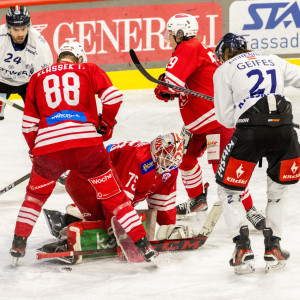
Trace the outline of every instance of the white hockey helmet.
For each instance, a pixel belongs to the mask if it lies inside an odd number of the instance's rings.
[[[198,23],[195,17],[191,15],[184,13],[179,13],[181,14],[177,14],[170,18],[168,22],[167,23],[167,29],[168,31],[172,31],[173,36],[178,37],[189,37],[196,36],[199,29]]]
[[[75,41],[70,43],[66,42],[61,46],[58,53],[58,57],[64,52],[68,52],[72,54],[78,59],[79,63],[86,63],[87,61],[87,56],[83,47],[79,42],[78,42]]]
[[[158,175],[176,168],[180,165],[182,161],[183,151],[184,147],[183,146],[183,141],[182,137],[177,134],[173,132],[165,135],[160,135],[151,142],[150,147],[151,154],[156,166],[156,170]]]

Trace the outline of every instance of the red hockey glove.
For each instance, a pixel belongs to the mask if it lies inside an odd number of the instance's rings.
[[[103,140],[104,141],[105,141],[109,140],[112,136],[114,127],[117,122],[118,121],[114,120],[114,124],[112,126],[108,124],[109,123],[102,119],[102,114],[99,114],[99,126],[97,130],[98,133],[101,134],[102,134]]]
[[[171,101],[174,100],[177,95],[166,93],[161,91],[158,85],[154,90],[155,95],[157,99],[167,102],[171,100]],[[165,73],[164,73],[159,76],[158,80],[163,81],[164,81],[165,75]]]

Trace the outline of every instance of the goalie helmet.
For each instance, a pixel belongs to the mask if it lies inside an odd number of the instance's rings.
[[[62,53],[67,52],[72,54],[76,57],[80,63],[86,63],[87,61],[87,57],[84,49],[82,45],[78,42],[70,42],[72,43],[65,42],[60,48],[58,54],[58,58]],[[80,62],[80,58],[82,59]]]
[[[181,14],[177,14],[170,18],[168,22],[167,23],[167,30],[172,32],[173,36],[178,37],[189,37],[196,36],[199,28],[198,23],[195,17],[191,15],[183,13],[179,13]]]
[[[183,142],[182,137],[175,133],[171,133],[159,136],[152,141],[150,145],[151,154],[156,166],[156,170],[158,175],[176,168],[180,165],[182,161],[183,151],[184,147],[183,146]]]
[[[247,49],[247,43],[243,36],[234,34],[232,33],[226,33],[221,39],[216,47],[215,52],[216,56],[220,61],[220,58],[224,58],[223,59],[225,58],[223,57],[225,49],[228,48],[231,50],[238,50]]]
[[[20,27],[29,26],[31,21],[30,19],[30,15],[26,7],[22,5],[22,6],[17,5],[15,6],[11,6],[7,12],[6,17],[6,25],[12,27]]]

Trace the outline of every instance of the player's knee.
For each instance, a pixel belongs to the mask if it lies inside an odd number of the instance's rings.
[[[269,200],[279,199],[283,199],[287,198],[288,194],[288,185],[286,185],[280,184],[274,181],[268,176],[267,179],[267,196]]]

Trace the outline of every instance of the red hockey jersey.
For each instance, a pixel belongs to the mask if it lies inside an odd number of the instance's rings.
[[[156,172],[154,161],[152,160],[149,143],[141,142],[125,142],[123,143],[110,145],[106,148],[122,183],[125,192],[132,202],[133,206],[146,199],[148,203],[148,208],[157,210],[157,223],[160,225],[176,224],[176,182],[178,173],[178,169],[158,175]]]
[[[81,64],[76,64],[64,61],[53,65],[34,74],[31,78],[28,86],[23,119],[22,130],[30,149],[35,156],[71,148],[84,147],[96,145],[102,142],[102,136],[98,134],[96,129],[99,124],[95,95],[97,93],[103,104],[102,117],[109,125],[113,125],[115,117],[122,102],[122,95],[117,88],[114,87],[106,73],[96,65],[87,63]]]
[[[213,83],[213,75],[217,67],[214,56],[214,54],[211,49],[207,48],[196,38],[192,38],[179,44],[176,48],[166,68],[165,77],[164,81],[182,87],[187,88],[212,97],[214,96]],[[212,101],[206,100],[189,94],[179,93],[179,101],[180,111],[186,128],[191,132],[195,134],[200,134],[221,126],[217,121],[215,116],[214,105]],[[159,85],[161,91],[173,94],[178,94],[179,92],[175,90]]]

